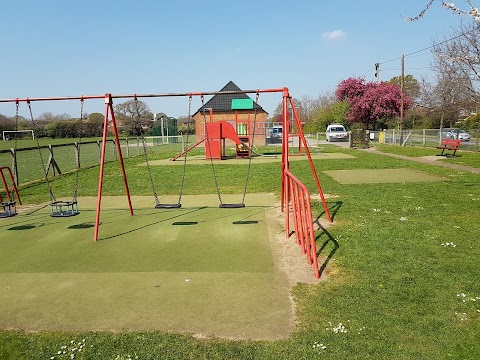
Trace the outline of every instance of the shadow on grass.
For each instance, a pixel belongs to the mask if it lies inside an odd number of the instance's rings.
[[[315,242],[318,244],[322,237],[326,237],[326,238],[322,245],[317,250],[317,257],[321,256],[326,250],[329,243],[333,244],[333,248],[329,252],[324,261],[319,268],[319,274],[321,278],[321,276],[325,270],[329,262],[339,247],[339,244],[333,236],[322,226],[320,222],[320,218],[323,213],[314,220],[314,224],[316,224],[321,231],[315,238]],[[329,208],[332,221],[340,209],[343,204],[343,201],[336,201],[334,205]]]
[[[340,209],[342,207],[343,203],[342,201],[338,201],[334,202],[328,207],[331,219],[333,221],[336,215]],[[323,210],[313,222],[320,226],[319,220],[322,216],[326,215],[326,213],[320,201],[318,201],[318,203],[322,210]]]
[[[317,257],[321,256],[323,252],[327,249],[328,244],[331,243],[333,244],[333,248],[329,251],[323,263],[319,268],[319,273],[320,277],[321,277],[327,266],[329,262],[339,247],[339,244],[333,236],[324,228],[320,226],[320,227],[322,231],[317,237],[316,235],[315,241],[318,242],[321,238],[325,236],[326,238],[322,245],[318,250],[317,248]]]
[[[333,205],[329,207],[329,211],[331,216],[332,221],[333,221],[336,215],[340,209],[342,207],[343,203],[342,201],[336,201]]]

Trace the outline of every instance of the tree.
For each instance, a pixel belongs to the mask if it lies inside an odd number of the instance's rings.
[[[439,127],[442,128],[447,124],[451,128],[458,119],[461,110],[469,107],[470,93],[465,89],[469,86],[467,84],[469,80],[458,76],[455,72],[446,71],[438,74],[437,83],[434,88],[433,96],[435,108],[440,112],[440,122]]]
[[[280,102],[275,109],[272,118],[271,118],[273,122],[282,122],[283,102]],[[301,100],[293,98],[293,102],[296,108],[297,114],[301,114],[300,115],[304,114],[304,107]],[[291,113],[287,114],[287,118],[290,120],[291,118]],[[289,109],[290,108],[290,104],[288,104]]]
[[[332,106],[332,118],[334,123],[346,125],[348,121],[348,115],[350,108],[350,106],[349,102],[345,101],[336,101]]]
[[[440,75],[448,73],[450,77],[455,77],[460,80],[458,84],[461,86],[463,92],[468,91],[473,101],[479,102],[480,84],[480,24],[476,23],[462,24],[458,29],[454,31],[453,37],[448,41],[444,41],[434,44],[433,53],[435,57],[435,70]]]
[[[81,128],[82,137],[95,137],[102,136],[103,134],[104,114],[98,113],[92,113],[84,117]]]
[[[324,92],[316,99],[312,99],[308,96],[304,96],[299,100],[294,98],[293,100],[298,114],[303,125],[304,132],[309,132],[324,131],[326,127],[323,123],[328,124],[332,122],[332,116],[328,114],[332,111],[329,107],[336,102],[336,99],[334,93],[328,92]],[[282,107],[283,103],[281,101],[274,111],[271,121],[276,122],[283,122],[281,117],[283,108]],[[288,121],[291,121],[291,111],[289,111],[287,115]]]
[[[138,100],[128,100],[128,101],[115,105],[114,108],[115,117],[117,118],[118,122],[124,124],[125,130],[128,134],[136,136],[142,135],[145,130],[149,129],[152,125],[153,115],[150,109],[146,103],[142,101]]]
[[[330,106],[336,102],[336,98],[334,93],[326,91],[324,93],[320,94],[318,98],[314,99],[307,96],[302,96],[300,101],[301,107],[301,120],[306,124],[308,124],[314,120],[315,113],[316,115],[320,109],[325,108]],[[295,102],[296,106],[298,104]]]
[[[464,0],[470,8],[468,11],[456,6],[452,3],[441,0],[430,0],[423,8],[421,12],[417,16],[404,19],[407,21],[418,21],[423,17],[430,7],[435,1],[440,2],[441,6],[447,10],[457,15],[462,16],[468,16],[472,17],[477,20],[480,19],[480,13],[477,8],[473,6],[470,0]]]
[[[5,116],[1,114],[0,115],[0,132],[6,131],[7,130],[12,131],[10,130],[15,130],[15,123],[14,119],[10,118],[8,118]]]
[[[412,76],[414,75],[405,75],[403,81],[403,86],[405,94],[408,96],[413,103],[416,103],[420,94],[420,85],[418,81]],[[390,83],[395,84],[399,87],[401,87],[401,78],[400,76],[396,76],[391,79],[387,82]]]
[[[375,82],[367,82],[362,78],[350,78],[342,81],[337,87],[336,94],[338,101],[347,101],[350,106],[348,113],[348,122],[353,123],[358,122],[363,123],[366,129],[375,129],[377,121],[391,119],[398,116],[402,105],[401,100],[401,92],[398,85],[384,82],[377,83]],[[403,107],[405,110],[409,108],[411,102],[408,96],[404,96]]]
[[[104,115],[100,113],[92,113],[87,116],[86,122],[96,123],[96,124],[105,122],[104,121]]]
[[[333,115],[332,110],[332,106],[326,106],[328,107],[317,108],[312,116],[311,120],[304,126],[304,131],[307,133],[313,133],[325,131],[326,127],[332,122]]]
[[[465,124],[464,123],[466,129],[480,129],[480,114],[472,114],[466,119]]]
[[[347,118],[349,107],[349,103],[345,101],[335,101],[335,102],[316,108],[314,113],[311,116],[311,120],[305,124],[304,131],[308,133],[322,132],[326,130],[327,126],[332,123],[336,123],[346,125],[347,123]]]

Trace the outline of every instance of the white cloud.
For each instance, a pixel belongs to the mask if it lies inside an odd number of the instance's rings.
[[[345,32],[341,30],[333,30],[335,31],[328,32],[324,32],[322,35],[323,38],[328,41],[334,41],[341,40],[345,38],[346,38],[346,32]]]

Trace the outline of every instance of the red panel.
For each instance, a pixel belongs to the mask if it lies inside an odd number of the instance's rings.
[[[221,140],[216,139],[214,140],[213,139],[205,141],[206,157],[206,159],[211,159],[209,158],[216,159],[220,159],[222,158],[221,153]]]
[[[214,122],[210,123],[207,123],[206,126],[206,134],[204,135],[210,139],[220,139],[221,137],[221,127],[219,122]]]

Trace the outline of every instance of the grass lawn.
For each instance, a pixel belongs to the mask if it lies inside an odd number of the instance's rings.
[[[431,147],[410,146],[405,147],[393,146],[378,144],[377,147],[380,151],[388,153],[392,153],[414,157],[429,156],[438,155],[441,151],[435,148]],[[480,168],[480,153],[478,152],[464,150],[461,146],[454,157],[443,157],[438,161],[443,161],[462,165],[475,167]],[[451,151],[446,152],[451,154]]]
[[[349,156],[325,156],[314,160],[321,183],[334,219],[334,225],[317,231],[317,248],[322,259],[328,257],[326,277],[320,282],[299,282],[290,292],[296,308],[296,322],[292,334],[287,338],[275,340],[246,340],[212,337],[200,338],[192,331],[133,330],[109,331],[102,329],[81,330],[62,329],[29,333],[2,323],[0,334],[0,359],[65,359],[73,354],[76,359],[305,359],[316,358],[349,359],[480,359],[480,249],[478,245],[480,200],[479,175],[385,156],[380,154],[325,145],[321,151],[326,154],[341,153]],[[81,267],[96,263],[89,252],[91,228],[71,230],[85,233],[85,239],[68,246],[65,227],[49,225],[62,252],[57,262],[40,262],[33,252],[47,240],[25,239],[7,246],[14,259],[0,264],[0,297],[19,307],[9,318],[24,318],[42,311],[33,307],[21,308],[21,304],[32,301],[28,286],[41,286],[41,279],[31,284],[21,283],[24,288],[18,294],[18,305],[7,299],[9,277],[16,276],[20,282],[29,272],[18,273],[15,267],[24,266],[36,272],[49,271],[59,284],[65,283],[67,274],[88,275]],[[102,229],[98,248],[123,242],[107,252],[113,256],[98,268],[115,264],[115,255],[125,261],[134,242],[123,229],[134,225],[107,209],[104,220],[120,235],[112,238]],[[273,161],[252,165],[246,201],[248,209],[249,194],[274,193],[278,199],[281,179],[279,163]],[[247,165],[224,162],[215,165],[219,188],[225,196],[242,194],[247,172]],[[185,180],[184,195],[216,194],[210,164],[188,164]],[[129,293],[115,289],[115,281],[92,276],[92,285],[96,282],[99,294],[89,305],[93,307],[104,301],[116,301],[124,310],[123,321],[129,321],[128,313],[137,311]],[[349,177],[357,177],[366,172],[395,169],[417,174],[422,181],[405,181],[398,176],[382,182],[342,183],[327,172],[355,170]],[[183,166],[150,166],[159,197],[178,194]],[[143,157],[125,159],[131,193],[136,196],[152,196]],[[106,165],[104,195],[121,196],[124,192],[117,163],[113,162]],[[95,196],[99,169],[91,168],[81,172],[80,196]],[[172,283],[187,279],[182,268],[188,265],[183,257],[171,259],[172,270],[150,262],[151,269],[160,272],[168,270]],[[48,200],[44,184],[31,184],[21,189],[24,202],[39,203]],[[315,193],[315,184],[306,161],[291,161],[291,170]],[[121,281],[130,282],[131,290],[150,280],[133,277],[144,264],[125,263],[131,269]],[[206,309],[205,321],[217,322],[227,328],[231,319],[223,319],[221,308]],[[73,183],[73,176],[64,176],[52,184],[59,194],[66,196]],[[201,297],[214,296],[203,287],[214,286],[217,278],[206,276],[196,290]],[[84,312],[76,321],[92,322],[92,310],[82,305]],[[151,155],[151,161],[167,159],[171,154],[161,151]],[[314,202],[314,215],[324,217],[321,204],[318,200]],[[202,232],[191,237],[199,242],[208,242]],[[190,311],[203,311],[197,302],[192,309],[184,309],[187,318]],[[249,322],[251,328],[266,326],[261,320]],[[163,313],[144,312],[163,321]],[[0,242],[7,242],[4,227],[0,231]],[[265,288],[265,296],[271,296],[278,290]],[[150,210],[145,209],[141,218],[148,219]],[[172,235],[157,234],[163,242]],[[193,242],[182,253],[190,255]],[[144,253],[145,263],[149,262],[152,254]],[[74,247],[82,251],[76,261]],[[50,294],[52,304],[62,302]],[[268,297],[258,306],[270,305]],[[157,288],[144,290],[153,295]],[[177,301],[186,301],[179,293]],[[187,226],[181,231],[195,231]],[[57,287],[55,294],[62,296]],[[137,242],[150,241],[140,238]],[[153,231],[153,227],[141,230]],[[251,258],[254,267],[256,257]]]

